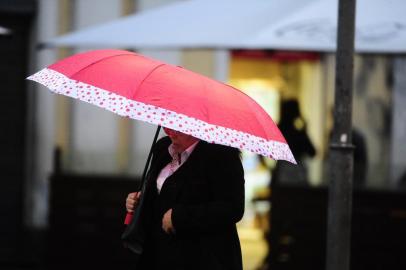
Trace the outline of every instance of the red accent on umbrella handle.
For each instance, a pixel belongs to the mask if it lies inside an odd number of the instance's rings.
[[[133,213],[127,212],[124,223],[125,225],[129,225],[133,217]]]

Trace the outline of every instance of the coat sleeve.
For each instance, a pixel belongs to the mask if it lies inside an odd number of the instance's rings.
[[[234,225],[242,218],[244,211],[244,173],[239,153],[237,149],[217,145],[212,147],[205,160],[207,172],[205,173],[211,190],[210,199],[207,203],[188,205],[182,204],[178,204],[173,207],[172,214],[172,221],[178,235],[190,233],[210,233],[227,229]]]

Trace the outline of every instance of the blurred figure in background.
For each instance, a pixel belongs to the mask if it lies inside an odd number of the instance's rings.
[[[353,187],[359,189],[357,188],[362,188],[366,186],[368,166],[368,154],[366,140],[364,134],[356,127],[352,127],[352,143],[354,147],[353,154]],[[328,183],[327,182],[330,176],[329,173],[330,164],[329,163],[329,150],[330,150],[329,146],[331,142],[332,134],[332,127],[329,136],[328,147],[326,148],[327,152],[324,163],[325,162],[323,176],[324,174],[324,182]],[[331,110],[331,115],[333,115],[333,110]]]
[[[308,185],[308,179],[307,168],[304,161],[306,157],[315,157],[316,151],[306,131],[306,123],[301,114],[297,100],[289,99],[290,100],[283,101],[281,107],[281,118],[278,126],[283,134],[289,145],[292,152],[295,157],[298,164],[294,165],[287,162],[278,162],[272,172],[272,178],[271,185],[274,186],[280,184],[291,184]]]
[[[353,128],[352,133],[352,143],[354,146],[354,159],[353,184],[354,188],[360,188],[365,187],[366,183],[367,165],[367,149],[364,136],[357,128]]]
[[[283,134],[297,162],[297,165],[282,161],[278,161],[273,169],[271,169],[270,194],[268,199],[271,205],[272,203],[272,192],[280,185],[299,185],[303,186],[308,185],[308,177],[307,168],[305,162],[305,158],[309,157],[313,157],[316,155],[316,151],[306,131],[306,123],[301,114],[297,100],[289,99],[281,103],[281,118],[278,126]],[[268,249],[268,253],[258,270],[269,270],[271,257],[271,235],[270,233],[271,227],[265,233],[265,238],[267,242]],[[272,216],[269,212],[268,221],[269,226],[271,226],[271,220]],[[260,160],[263,165],[267,165],[261,155]]]

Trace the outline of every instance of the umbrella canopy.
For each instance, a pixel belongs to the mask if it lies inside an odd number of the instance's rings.
[[[282,1],[270,0],[194,0],[174,3],[67,34],[45,42],[46,46],[129,48],[223,48],[301,50],[328,52],[335,51],[337,26],[338,0],[286,0]],[[400,0],[358,0],[356,11],[356,52],[363,53],[406,53],[406,17],[403,13],[406,8],[406,1]]]
[[[193,136],[206,141],[243,149],[279,160],[285,160],[295,164],[295,160],[286,141],[276,125],[262,107],[257,104],[254,100],[239,90],[222,83],[180,67],[167,64],[132,52],[119,50],[97,50],[77,54],[62,60],[27,78],[45,85],[54,92],[82,100],[106,109],[123,116],[170,128]]]

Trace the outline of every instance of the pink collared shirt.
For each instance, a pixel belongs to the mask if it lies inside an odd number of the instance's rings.
[[[185,163],[195,148],[197,144],[200,141],[197,141],[180,154],[175,152],[172,143],[168,148],[169,154],[171,155],[172,159],[172,161],[162,169],[157,179],[157,185],[158,193],[160,192],[163,185],[166,179],[170,176],[180,167]]]

